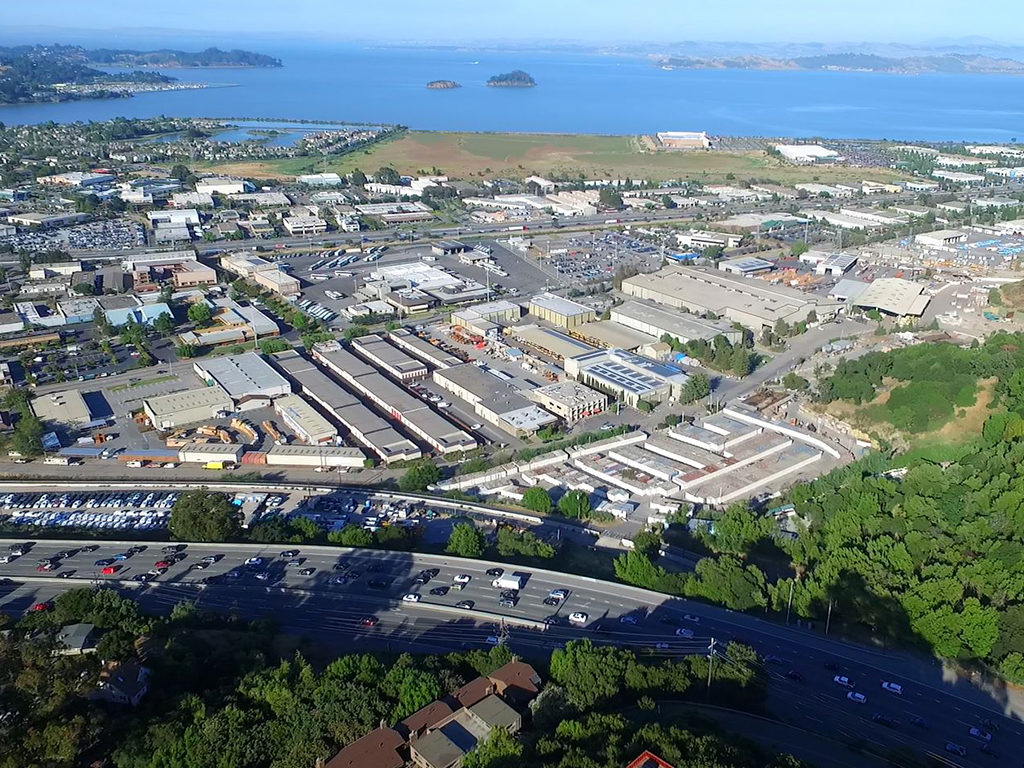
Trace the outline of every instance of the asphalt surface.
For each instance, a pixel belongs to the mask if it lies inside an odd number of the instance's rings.
[[[1024,750],[1024,731],[1006,696],[981,690],[930,660],[909,654],[880,651],[833,640],[806,629],[783,626],[743,614],[625,586],[571,575],[532,570],[514,608],[501,608],[487,568],[511,566],[442,556],[313,547],[300,548],[301,565],[289,567],[279,555],[281,546],[188,544],[185,558],[148,585],[125,581],[152,568],[165,544],[156,542],[126,561],[117,576],[102,576],[95,561],[126,550],[128,543],[109,543],[66,559],[57,572],[37,573],[37,561],[83,543],[40,541],[24,556],[0,568],[0,610],[18,615],[69,588],[112,581],[134,594],[151,610],[166,611],[180,601],[193,601],[203,608],[274,619],[284,630],[332,642],[337,647],[380,647],[426,651],[485,646],[502,638],[523,655],[544,653],[578,636],[661,655],[706,653],[712,637],[717,641],[716,663],[730,664],[728,643],[733,640],[749,643],[765,657],[764,671],[770,678],[770,706],[776,718],[800,728],[881,751],[903,746],[921,754],[940,754],[949,766],[1006,765],[1006,758]],[[1004,759],[991,760],[967,733],[973,725],[993,732],[992,749]],[[845,675],[868,700],[861,705],[845,698],[848,689],[832,682],[835,674]],[[467,588],[438,597],[429,593],[436,586],[451,586],[457,574],[471,576]],[[344,585],[333,583],[338,561],[360,574]],[[555,588],[569,589],[569,597],[557,606],[543,605],[543,599]],[[423,568],[438,568],[440,573],[423,586],[412,581]],[[205,555],[223,555],[216,564],[203,571],[191,567]],[[948,739],[967,748],[967,757],[948,755],[943,749]],[[584,626],[570,626],[566,617],[574,611],[588,614]],[[903,695],[888,693],[880,687],[884,680],[903,685]],[[252,568],[242,565],[248,557],[264,557],[268,564]],[[875,712],[896,721],[892,728],[871,721]],[[455,609],[458,600],[473,600],[473,610]],[[406,593],[420,594],[421,603],[402,602]],[[244,573],[235,580],[223,575],[237,567]],[[692,639],[675,635],[679,627],[692,631]],[[372,589],[370,580],[387,581],[383,589]],[[297,573],[304,566],[317,569],[308,577]],[[376,616],[376,626],[363,626],[362,619]],[[923,718],[926,728],[910,724],[914,716]],[[544,626],[546,617],[557,617],[558,625]],[[255,578],[260,570],[270,574],[265,582]],[[636,617],[636,624],[622,623],[622,616]],[[802,679],[793,681],[784,676],[792,670]],[[71,579],[55,575],[74,569]],[[215,583],[202,585],[200,579],[211,577]]]

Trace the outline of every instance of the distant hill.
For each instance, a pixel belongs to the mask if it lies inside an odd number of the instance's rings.
[[[487,86],[498,87],[534,87],[537,83],[529,74],[521,70],[514,70],[514,71],[493,76],[487,81]]]
[[[162,49],[150,52],[118,49],[79,49],[83,57],[90,63],[105,66],[140,67],[158,67],[167,68],[178,67],[201,68],[229,67],[272,68],[282,67],[283,63],[280,59],[259,53],[236,49],[224,51],[214,47],[198,52],[191,52],[169,49]]]
[[[657,59],[658,66],[668,69],[747,69],[770,70],[849,71],[859,71],[898,74],[952,73],[965,74],[1024,74],[1024,62],[1006,58],[996,58],[980,55],[955,54],[890,57],[867,53],[840,53],[788,58],[778,58],[762,56],[710,57],[666,56]]]

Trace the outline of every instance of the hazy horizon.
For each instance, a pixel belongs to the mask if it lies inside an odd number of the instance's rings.
[[[962,4],[952,0],[936,0],[895,3],[872,0],[826,8],[816,0],[783,0],[769,5],[757,0],[738,0],[714,7],[683,5],[676,0],[641,0],[624,13],[622,4],[598,0],[562,0],[556,4],[539,0],[511,0],[500,8],[488,9],[467,0],[448,0],[442,9],[413,0],[391,0],[384,14],[375,6],[326,3],[321,0],[291,0],[284,15],[278,2],[249,0],[240,14],[237,6],[185,0],[166,6],[141,5],[127,0],[106,0],[101,4],[83,4],[77,0],[54,0],[19,8],[17,24],[8,24],[0,35],[1,43],[96,41],[108,36],[107,45],[151,44],[161,40],[238,47],[247,42],[415,43],[449,45],[573,43],[600,46],[671,45],[685,42],[755,44],[842,44],[966,45],[1020,47],[1007,32],[1024,19],[1020,4],[995,0],[971,8],[971,18],[964,19]]]

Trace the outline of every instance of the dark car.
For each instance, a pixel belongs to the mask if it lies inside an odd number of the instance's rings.
[[[548,597],[543,600],[543,604],[549,606],[555,606],[559,605],[560,601],[552,597]]]
[[[76,572],[73,568],[68,570],[61,571],[56,574],[56,578],[69,578]]]
[[[455,607],[461,609],[470,610],[474,607],[474,602],[470,600],[464,600],[456,603]]]
[[[791,669],[785,673],[785,677],[793,681],[799,682],[803,680],[802,675],[795,670]]]
[[[368,586],[373,589],[387,589],[389,586],[389,581],[382,579],[372,579],[368,581]]]
[[[438,586],[430,590],[431,595],[439,596],[443,596],[447,594],[449,590],[449,586]]]
[[[185,549],[188,546],[185,544],[174,544],[172,545],[168,545],[163,547],[161,551],[166,554],[178,552]]]
[[[365,627],[371,627],[376,625],[379,621],[378,617],[372,616],[368,616],[361,619],[360,624]]]
[[[922,717],[914,715],[910,719],[910,723],[916,727],[926,730],[928,730],[929,726],[927,722]]]
[[[425,584],[431,579],[430,575],[426,572],[420,572],[414,579],[414,583],[419,584]]]
[[[95,551],[99,549],[99,545],[89,545],[82,547],[81,551],[86,553],[90,553]]]
[[[280,555],[281,558],[290,559],[295,557],[299,554],[299,550],[286,550],[281,552]]]
[[[872,716],[872,721],[883,726],[891,728],[897,727],[897,721],[880,713],[874,713]]]
[[[314,574],[316,570],[314,566],[301,569],[298,573],[302,576],[310,576]]]
[[[345,563],[339,562],[333,565],[333,570],[338,571],[342,571],[346,570],[347,566]]]
[[[491,568],[486,571],[487,576],[495,577],[499,577],[504,574],[504,569],[500,568]]]
[[[110,558],[104,558],[98,560],[94,562],[94,565],[98,567],[104,567],[108,566],[114,562],[114,560]]]

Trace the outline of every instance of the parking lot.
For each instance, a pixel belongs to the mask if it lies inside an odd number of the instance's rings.
[[[162,529],[167,525],[170,509],[178,497],[178,492],[161,491],[147,492],[142,491],[130,492],[68,492],[8,493],[0,497],[0,507],[6,523],[16,526],[35,526],[43,528],[70,528],[78,530],[91,529],[144,531]]]
[[[144,228],[136,222],[126,219],[104,220],[46,231],[27,232],[0,238],[0,243],[10,244],[17,249],[46,250],[56,249],[65,250],[108,250],[136,248],[146,245]]]

